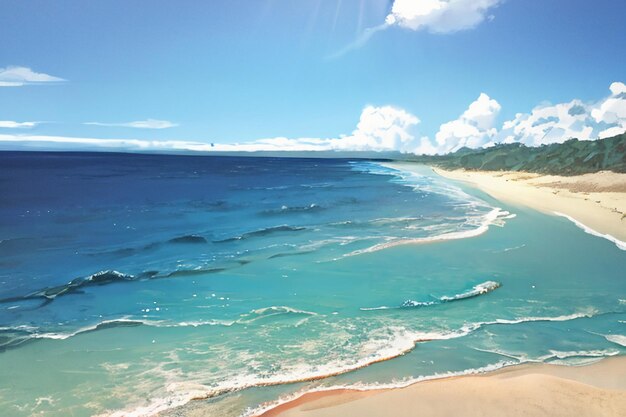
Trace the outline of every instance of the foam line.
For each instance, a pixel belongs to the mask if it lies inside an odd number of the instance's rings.
[[[455,240],[476,237],[481,235],[488,231],[489,226],[496,223],[499,220],[511,214],[498,208],[495,208],[484,216],[481,225],[474,229],[465,231],[444,233],[440,235],[418,238],[397,239],[375,245],[368,248],[357,250],[344,255],[345,257],[358,255],[366,253],[370,253],[401,245],[416,244],[422,244],[450,240]]]
[[[553,213],[558,216],[563,217],[567,219],[573,223],[578,227],[588,234],[608,240],[615,244],[619,249],[626,251],[626,242],[620,240],[613,236],[609,234],[603,234],[589,227],[570,216],[556,211]]]
[[[192,400],[204,400],[228,393],[254,387],[264,387],[320,380],[350,372],[367,367],[373,364],[393,359],[412,351],[420,343],[438,340],[445,340],[463,337],[485,326],[503,324],[516,324],[529,321],[565,321],[590,316],[589,314],[578,313],[553,317],[531,317],[512,320],[497,320],[489,322],[470,323],[455,331],[437,332],[418,332],[398,328],[391,340],[374,353],[347,364],[336,361],[321,365],[293,367],[286,372],[279,375],[261,377],[254,375],[238,375],[232,380],[213,386],[190,384],[189,389],[185,390],[186,382],[170,384],[171,397],[153,399],[149,405],[129,410],[122,410],[97,417],[141,417],[152,416],[166,410],[184,405]],[[503,361],[486,367],[413,378],[387,384],[353,385],[342,387],[325,387],[321,390],[344,389],[369,390],[397,388],[404,387],[422,381],[460,375],[468,375],[481,373],[520,363],[519,361]],[[551,352],[550,358],[568,357],[572,355],[579,356],[586,352]],[[244,416],[259,416],[263,410],[249,410]],[[598,357],[599,352],[584,355]],[[607,356],[613,355],[614,351],[607,351]],[[272,408],[278,405],[273,403]]]
[[[404,308],[425,307],[472,298],[491,292],[502,286],[499,282],[491,281],[486,281],[474,286],[470,289],[461,293],[451,296],[444,296],[436,298],[431,301],[419,301],[407,300],[397,307],[390,307],[386,306],[362,308],[359,310],[366,311],[371,311]]]

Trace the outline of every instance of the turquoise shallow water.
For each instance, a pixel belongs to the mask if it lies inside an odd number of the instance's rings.
[[[585,233],[565,219],[502,204],[479,192],[440,178],[424,166],[415,174],[394,170],[373,162],[263,159],[64,155],[60,156],[10,154],[0,185],[16,197],[2,205],[0,256],[2,268],[0,409],[3,415],[147,415],[161,410],[178,415],[199,407],[214,416],[250,414],[262,404],[308,390],[344,386],[354,387],[399,386],[427,377],[472,372],[532,361],[577,365],[626,352],[626,253],[608,241]]]

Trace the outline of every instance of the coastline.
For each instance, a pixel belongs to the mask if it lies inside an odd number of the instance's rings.
[[[501,172],[457,170],[451,171],[433,168],[436,173],[446,178],[465,182],[478,188],[497,199],[509,203],[523,205],[548,214],[565,217],[587,232],[612,241],[621,249],[626,250],[626,174],[604,172],[568,177],[518,172]],[[402,169],[410,169],[409,164],[402,164]]]
[[[452,415],[477,416],[498,416],[569,417],[573,415],[617,417],[626,413],[626,381],[623,377],[626,373],[626,355],[604,359],[590,365],[580,366],[569,366],[546,364],[519,364],[483,374],[451,377],[419,382],[404,388],[364,391],[341,389],[331,391],[307,393],[296,399],[282,404],[256,415],[258,417],[327,417],[339,415],[369,417],[392,415],[399,417],[414,416],[416,412],[431,417],[443,417]]]
[[[498,416],[569,417],[573,415],[618,417],[626,414],[626,356],[606,357],[589,365],[571,366],[541,363],[526,363],[507,366],[497,370],[421,381],[397,388],[375,388],[367,390],[344,388],[308,392],[294,398],[271,404],[251,415],[258,417],[329,417],[339,415],[369,417],[388,415],[412,417],[416,412],[433,417],[446,417],[452,415],[477,416]],[[513,172],[497,172],[449,171],[433,168],[436,173],[446,178],[465,182],[504,202],[526,206],[544,213],[565,217],[586,232],[610,240],[621,249],[626,250],[626,174],[607,172],[570,177],[565,177]],[[410,171],[416,164],[396,162],[383,164],[388,167]]]

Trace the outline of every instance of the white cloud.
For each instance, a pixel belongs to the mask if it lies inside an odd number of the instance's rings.
[[[26,67],[13,66],[9,66],[4,68],[0,68],[0,87],[17,87],[32,84],[53,83],[67,81],[63,79],[43,73],[37,73]]]
[[[458,119],[442,124],[435,137],[437,142],[432,149],[439,153],[453,152],[463,147],[469,147],[474,148],[483,146],[490,142],[497,132],[495,128],[495,120],[501,108],[498,102],[482,92],[476,101],[470,104],[467,109]]]
[[[416,135],[416,128],[420,121],[416,116],[400,108],[389,106],[368,106],[364,108],[356,127],[350,134],[331,138],[295,138],[277,137],[230,144],[211,144],[203,142],[170,140],[160,141],[133,139],[105,139],[26,135],[0,135],[0,142],[11,142],[20,146],[53,146],[66,149],[74,147],[127,149],[131,150],[252,152],[259,151],[394,151],[422,154],[446,153],[465,147],[475,148],[489,146],[499,143],[521,143],[531,146],[563,142],[569,139],[592,140],[613,136],[626,131],[626,85],[617,81],[610,86],[611,94],[596,102],[586,103],[576,99],[566,103],[536,106],[530,113],[519,113],[511,120],[505,121],[499,131],[496,127],[496,120],[501,108],[498,102],[483,93],[456,119],[442,124],[433,140]],[[167,121],[143,121],[107,125],[137,127],[156,126]],[[36,122],[10,122],[0,122],[0,127],[16,127],[20,125],[27,127]]]
[[[343,135],[337,138],[302,138],[292,139],[281,137],[234,144],[216,144],[214,150],[235,151],[239,150],[252,151],[264,150],[277,151],[285,150],[300,151],[390,151],[413,152],[420,146],[420,141],[415,138],[411,131],[420,121],[417,117],[401,109],[390,106],[377,107],[373,106],[367,106],[363,110],[356,128],[350,135]]]
[[[529,113],[519,113],[511,120],[505,121],[500,130],[496,129],[496,118],[500,110],[500,105],[483,93],[458,119],[442,124],[435,137],[430,153],[444,153],[456,151],[462,147],[478,148],[492,146],[498,143],[522,143],[528,146],[537,146],[554,143],[561,143],[573,138],[581,140],[596,140],[614,136],[626,132],[626,85],[620,82],[616,82],[610,85],[611,95],[596,102],[586,103],[578,99],[565,103],[553,104],[543,104],[536,107]]]
[[[451,33],[474,28],[486,19],[490,21],[495,18],[489,11],[499,5],[504,0],[394,0],[390,11],[383,24],[365,29],[356,40],[337,52],[329,56],[330,59],[339,57],[354,49],[362,47],[373,35],[390,27],[395,26],[415,31],[424,30],[438,34]]]
[[[206,143],[183,141],[164,141],[132,139],[105,139],[57,136],[35,135],[4,135],[0,134],[0,142],[10,143],[11,142],[23,145],[60,145],[60,147],[65,147],[69,146],[76,147],[84,146],[92,148],[109,148],[135,150],[211,150],[211,145]]]
[[[611,95],[597,102],[587,103],[575,99],[567,103],[561,103],[553,105],[542,105],[535,108],[529,113],[518,113],[514,119],[505,122],[495,141],[505,143],[520,142],[530,146],[537,146],[552,143],[561,143],[574,137],[580,140],[594,140],[613,136],[626,131],[626,85],[620,82],[615,82],[610,87]]]
[[[611,95],[592,110],[591,115],[598,123],[605,122],[603,123],[623,125],[626,118],[626,84],[619,82],[613,82],[610,87]]]
[[[336,138],[292,138],[277,137],[233,144],[212,144],[190,141],[156,141],[133,139],[106,139],[24,135],[0,135],[0,142],[12,142],[35,146],[46,145],[73,147],[79,146],[109,148],[121,148],[131,150],[225,151],[234,152],[275,151],[391,151],[414,152],[421,148],[423,140],[416,138],[411,132],[419,122],[418,118],[404,110],[389,106],[367,106],[363,110],[356,128],[350,135],[343,135]]]
[[[352,135],[332,140],[336,149],[377,150],[388,150],[411,151],[414,146],[414,138],[409,130],[421,122],[418,118],[404,110],[389,106],[378,107],[368,106],[362,111],[357,128]]]
[[[38,122],[24,122],[8,121],[4,121],[0,120],[0,128],[30,128],[34,127],[40,123]]]
[[[91,122],[87,122],[83,124],[87,125],[91,125],[109,127],[124,127],[144,129],[163,129],[170,128],[178,126],[178,124],[164,120],[148,119],[141,121],[136,121],[120,123],[113,123]]]
[[[386,19],[386,25],[395,25],[412,30],[427,30],[433,33],[450,33],[473,28],[482,22],[487,18],[492,19],[489,11],[500,4],[503,0],[394,0],[390,13]]]
[[[536,107],[529,113],[519,113],[511,120],[505,121],[500,130],[496,129],[495,120],[500,109],[500,105],[483,93],[458,119],[442,124],[437,134],[430,153],[441,153],[452,152],[463,147],[475,148],[492,146],[498,143],[522,143],[528,146],[537,146],[554,143],[561,143],[573,138],[581,140],[596,140],[614,136],[626,132],[626,84],[619,82],[610,85],[611,95],[596,102],[586,103],[578,99],[565,103],[553,104],[543,104]]]

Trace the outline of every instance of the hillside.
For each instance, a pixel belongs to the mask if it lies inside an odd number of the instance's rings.
[[[572,139],[560,144],[553,144],[536,147],[528,147],[520,143],[500,145],[484,149],[473,149],[463,148],[454,153],[445,155],[427,156],[417,156],[410,160],[436,166],[446,169],[457,169],[502,171],[520,171],[559,175],[575,175],[596,172],[605,170],[626,173],[626,133],[614,137],[592,141],[580,141],[576,139]]]

